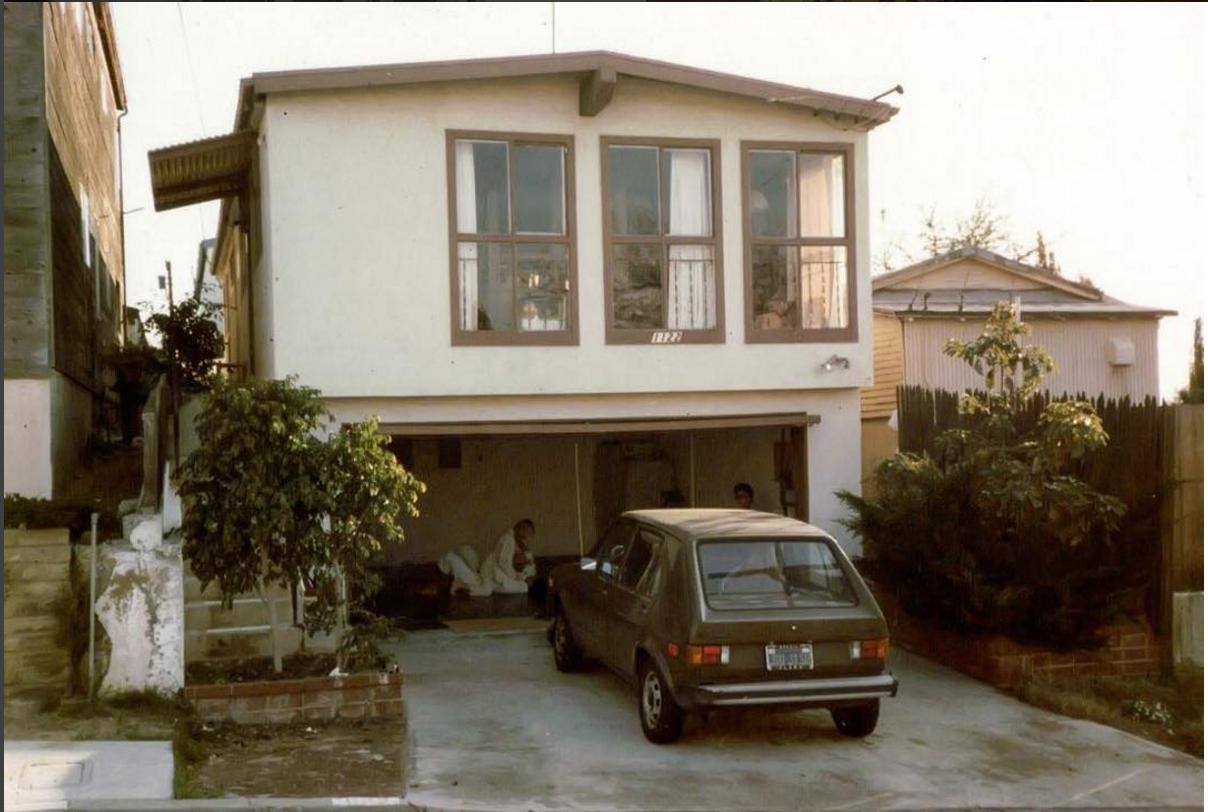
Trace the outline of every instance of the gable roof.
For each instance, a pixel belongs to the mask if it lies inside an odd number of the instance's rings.
[[[566,74],[580,75],[586,85],[581,92],[581,105],[593,106],[583,95],[595,92],[605,97],[594,102],[600,109],[607,104],[619,75],[688,86],[754,98],[819,115],[828,113],[836,120],[848,119],[855,129],[870,130],[890,120],[899,109],[886,103],[605,51],[590,51],[553,54],[254,73],[243,81],[241,89],[252,98],[259,95],[294,91],[331,90],[452,81]],[[247,125],[246,121],[237,121],[235,130]]]
[[[1095,316],[1140,316],[1157,317],[1176,315],[1176,311],[1129,304],[1109,296],[1090,285],[1067,279],[1054,272],[1014,260],[981,248],[966,247],[872,278],[873,306],[878,312],[917,316],[950,316],[963,313],[987,314],[1000,301],[1017,301],[1024,313],[1058,316],[1076,315]],[[946,289],[932,289],[897,287],[967,259],[971,259],[1010,275],[1039,284],[1037,289],[1015,290],[967,287]]]

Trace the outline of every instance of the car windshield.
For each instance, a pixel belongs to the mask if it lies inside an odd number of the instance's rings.
[[[744,539],[703,541],[697,547],[701,576],[708,605],[715,609],[820,608],[857,605],[857,598],[848,577],[825,541],[818,539]]]

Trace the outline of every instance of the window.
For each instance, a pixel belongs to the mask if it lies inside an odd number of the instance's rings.
[[[825,541],[814,539],[745,539],[709,541],[698,545],[699,567],[708,605],[715,609],[762,609],[854,606],[857,602],[855,592],[842,567]]]
[[[608,343],[719,343],[725,341],[722,296],[718,142],[675,139],[606,138],[601,138],[605,269],[606,338]]]
[[[620,585],[647,595],[652,595],[657,575],[657,557],[662,544],[662,537],[658,532],[640,527],[629,548],[629,552],[623,564],[618,582]]]
[[[747,342],[852,341],[856,339],[853,149],[847,144],[802,145],[743,142],[743,196],[746,261]]]
[[[597,573],[601,578],[610,579],[616,578],[619,572],[635,530],[635,525],[629,520],[619,520],[610,528],[602,539],[596,545],[594,557],[598,559]]]
[[[448,134],[452,280],[452,340],[455,345],[576,344],[578,339],[574,240],[573,143],[571,137],[452,132]]]

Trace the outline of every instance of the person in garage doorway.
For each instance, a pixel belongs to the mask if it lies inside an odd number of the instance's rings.
[[[739,482],[733,486],[733,491],[736,507],[746,510],[752,509],[754,497],[754,491],[753,486],[745,482]]]

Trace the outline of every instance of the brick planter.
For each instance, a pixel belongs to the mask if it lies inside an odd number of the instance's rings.
[[[402,674],[375,673],[335,677],[319,677],[305,679],[185,686],[185,697],[193,704],[198,717],[205,721],[245,724],[276,724],[314,720],[383,718],[399,718],[403,717]]]
[[[955,632],[912,618],[902,609],[893,595],[881,585],[870,584],[889,625],[891,644],[923,656],[1000,688],[1008,688],[1028,678],[1059,677],[1079,675],[1152,676],[1160,673],[1164,654],[1163,645],[1144,621],[1113,624],[1102,629],[1106,644],[1099,649],[1056,652],[1037,645],[1022,644],[1002,635],[977,635]]]

